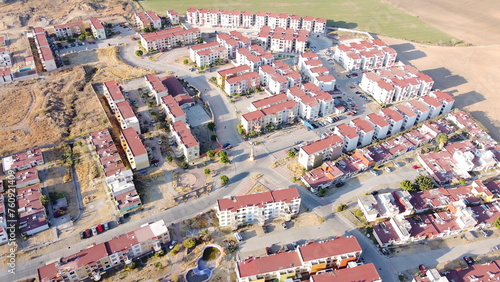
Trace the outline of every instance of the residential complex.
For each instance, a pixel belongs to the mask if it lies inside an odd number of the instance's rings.
[[[297,30],[290,28],[284,28],[280,27],[272,28],[268,26],[261,27],[257,38],[258,44],[266,50],[274,52],[288,52],[303,53],[305,50],[309,32],[305,30]]]
[[[386,69],[381,69],[363,73],[362,79],[359,86],[377,101],[382,104],[390,104],[416,98],[429,94],[435,81],[427,75],[420,72],[414,67],[408,65],[404,65],[399,67],[393,67]]]
[[[164,50],[171,49],[177,46],[187,45],[191,45],[195,43],[197,39],[201,36],[200,30],[196,28],[185,30],[180,27],[174,27],[174,28],[157,31],[149,33],[141,34],[140,40],[141,44],[148,52],[150,51]]]
[[[236,50],[240,48],[250,48],[251,43],[250,39],[242,35],[240,32],[236,31],[232,31],[228,33],[218,33],[217,36],[217,42],[228,50],[228,56],[230,59],[234,59],[236,55]]]
[[[301,147],[299,151],[298,162],[308,170],[318,166],[322,164],[325,160],[335,160],[341,156],[344,142],[343,138],[338,135],[331,135],[327,137],[310,143],[306,145]]]
[[[230,196],[217,200],[216,211],[220,226],[229,226],[236,227],[241,224],[256,223],[264,224],[266,221],[281,218],[288,220],[293,216],[297,215],[300,209],[301,198],[296,188],[291,188],[287,189],[277,190],[269,192],[259,193],[241,196]]]
[[[167,17],[170,22],[171,25],[178,25],[180,21],[179,18],[179,13],[177,11],[173,10],[168,10],[166,14],[167,14]]]
[[[249,11],[235,11],[212,9],[203,9],[191,8],[187,10],[187,19],[188,23],[201,26],[221,27],[228,28],[237,28],[241,27],[245,28],[249,28],[253,27],[259,29],[265,26],[268,26],[273,29],[276,28],[303,30],[313,33],[324,33],[326,29],[326,19],[320,18],[306,17],[302,18],[296,15],[281,14],[270,12],[269,13],[263,12],[254,13]]]
[[[3,171],[6,172],[10,170],[19,171],[31,168],[40,165],[44,163],[44,158],[41,149],[37,148],[29,150],[24,152],[15,154],[11,156],[5,157],[2,159]]]
[[[161,105],[161,98],[168,95],[168,91],[166,87],[164,86],[162,82],[156,74],[150,74],[145,76],[145,81],[148,88],[152,95],[155,99],[157,105]]]
[[[153,11],[145,11],[147,12],[142,12],[136,13],[135,17],[135,21],[136,27],[140,29],[140,30],[149,29],[152,31],[161,29],[162,25],[160,17]]]
[[[0,69],[0,83],[6,82],[10,82],[14,80],[14,77],[12,73],[10,68],[2,68],[4,69]]]
[[[311,279],[319,279],[309,281],[333,281],[331,280],[321,280],[321,273],[327,271],[334,271],[345,275],[344,277],[354,277],[352,272],[359,268],[359,271],[366,272],[365,268],[370,268],[371,276],[362,277],[364,281],[381,281],[373,264],[369,264],[365,266],[356,266],[349,271],[347,267],[350,262],[357,262],[360,258],[362,254],[362,249],[355,237],[340,237],[331,240],[316,242],[309,242],[304,245],[300,246],[295,250],[287,252],[280,252],[271,255],[260,257],[250,257],[237,262],[236,269],[237,277],[239,282],[244,282],[270,280],[276,279],[282,281],[304,278],[313,274]],[[374,280],[364,280],[364,279],[377,278]],[[352,281],[350,280],[341,280],[344,281]]]
[[[241,123],[246,133],[256,132],[260,132],[269,125],[278,126],[282,124],[289,124],[293,123],[296,119],[298,114],[298,105],[295,101],[287,100],[280,103],[258,110],[247,113],[241,116]]]
[[[178,157],[185,156],[185,161],[189,162],[193,160],[198,159],[200,154],[200,148],[199,143],[196,139],[192,134],[187,124],[184,121],[180,120],[170,124],[171,134],[175,141],[171,147],[176,150],[175,153]]]
[[[226,94],[230,96],[236,94],[245,94],[249,91],[253,91],[259,87],[260,87],[260,81],[259,74],[255,72],[249,72],[238,76],[234,76],[226,79],[225,84],[224,90]]]
[[[90,21],[90,26],[94,39],[98,40],[102,40],[107,38],[106,33],[106,31],[103,24],[99,19],[96,18],[92,18],[88,21]]]
[[[169,232],[163,220],[151,223],[143,225],[138,229],[100,244],[94,244],[85,249],[66,257],[61,257],[58,261],[50,263],[42,267],[38,268],[38,277],[39,281],[60,281],[58,280],[70,281],[99,280],[104,273],[112,268],[130,264],[135,260],[147,255],[161,251],[161,246],[170,241]]]
[[[271,52],[265,51],[263,47],[253,44],[255,45],[251,45],[249,49],[244,48],[240,48],[236,50],[236,61],[237,65],[246,65],[250,66],[251,70],[255,72],[259,72],[259,67],[263,65],[267,65],[271,64],[275,62],[274,56]]]
[[[81,31],[85,32],[85,25],[83,21],[78,21],[76,22],[72,22],[65,24],[59,25],[55,25],[54,28],[56,36],[56,37],[60,38],[77,37],[83,32]]]
[[[42,195],[42,189],[39,184],[19,189],[17,189],[17,197],[19,230],[22,234],[31,235],[45,230],[49,228],[49,221],[48,221],[45,208],[40,199]]]
[[[346,43],[342,43],[337,46],[334,53],[334,59],[344,68],[349,71],[355,71],[360,70],[367,71],[375,69],[386,68],[394,66],[397,54],[395,50],[389,47],[380,39],[375,39],[372,41],[366,41]]]
[[[239,76],[248,72],[250,72],[250,66],[246,65],[240,65],[240,66],[228,68],[229,69],[224,69],[217,72],[217,83],[220,87],[224,88],[225,86],[225,82],[227,78],[235,76]]]
[[[55,45],[51,37],[49,37],[44,29],[40,27],[34,27],[33,30],[32,37],[36,46],[36,51],[32,48],[33,56],[37,56],[39,60],[35,60],[35,62],[40,62],[40,65],[37,66],[37,72],[50,71],[57,69],[59,62],[55,55]]]

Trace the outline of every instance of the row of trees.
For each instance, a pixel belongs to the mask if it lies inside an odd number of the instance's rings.
[[[435,186],[431,178],[426,176],[420,175],[416,177],[414,183],[409,180],[403,180],[400,184],[400,185],[403,190],[412,192],[419,191],[428,190],[434,188]]]

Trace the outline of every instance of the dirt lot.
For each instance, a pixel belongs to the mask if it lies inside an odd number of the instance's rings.
[[[5,117],[0,124],[2,150],[0,154],[6,154],[37,146],[59,142],[65,139],[74,137],[106,127],[104,114],[96,97],[92,94],[86,80],[85,73],[81,66],[62,70],[45,75],[45,80],[31,80],[15,82],[0,88],[0,116]],[[24,97],[31,97],[24,103],[17,101],[17,95]]]
[[[497,93],[497,86],[500,79],[500,72],[497,71],[497,67],[500,63],[500,54],[497,46],[446,47],[431,46],[408,42],[391,38],[382,37],[383,40],[398,52],[398,60],[411,63],[435,80],[434,88],[442,90],[452,94],[456,100],[455,107],[462,108],[471,112],[473,117],[477,119],[488,128],[493,138],[500,141],[500,113],[497,108],[500,103],[500,97]]]
[[[426,0],[422,1],[404,0],[382,0],[404,11],[409,14],[413,15],[435,27],[447,33],[468,43],[476,45],[500,44],[500,34],[497,29],[500,24],[500,16],[499,12],[500,4],[497,0],[469,1],[470,0],[442,0],[436,1]]]

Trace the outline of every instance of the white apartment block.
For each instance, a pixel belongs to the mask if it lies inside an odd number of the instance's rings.
[[[358,117],[350,121],[348,125],[355,129],[359,137],[357,147],[364,147],[372,143],[372,140],[375,132],[374,128],[371,123],[365,120]]]
[[[414,68],[409,66],[404,66],[402,67],[393,67],[389,69],[379,70],[371,72],[365,72],[359,85],[360,87],[380,103],[385,104],[397,103],[429,94],[434,82],[429,76],[419,72]]]
[[[96,40],[101,40],[106,39],[106,34],[105,29],[103,25],[99,19],[95,18],[91,18],[90,21],[90,25],[93,36]]]
[[[187,116],[183,109],[182,108],[177,102],[173,96],[169,95],[168,95],[161,98],[161,105],[165,112],[169,121],[172,123],[179,121],[187,122]]]
[[[343,138],[337,135],[331,135],[327,137],[313,142],[301,147],[299,151],[298,161],[302,166],[308,170],[317,167],[322,164],[326,160],[335,160],[341,156],[344,142]]]
[[[265,49],[275,52],[290,52],[303,53],[305,50],[308,37],[308,32],[304,30],[294,30],[290,28],[286,29],[279,27],[274,29],[268,26],[263,26],[260,31],[257,39],[259,43],[257,43]]]
[[[298,214],[300,209],[301,199],[297,189],[295,188],[284,189],[268,192],[239,196],[229,196],[225,198],[217,200],[216,210],[220,226],[237,226],[241,224],[253,223],[257,222],[263,224],[268,220],[272,220],[276,218],[283,218],[288,220],[292,216]]]
[[[206,43],[194,45],[189,47],[190,53],[190,57],[191,61],[195,62],[196,60],[196,56],[197,52],[208,50],[219,47],[221,45],[217,42],[208,42],[210,43]]]
[[[143,143],[134,128],[130,127],[122,130],[121,139],[121,144],[126,154],[132,169],[140,170],[146,168],[150,166],[148,155]]]
[[[385,67],[390,67],[394,66],[397,54],[395,50],[387,46],[384,42],[379,39],[375,39],[372,41],[365,41],[346,43],[338,44],[334,54],[334,59],[344,68],[349,71],[362,70],[366,71],[368,70],[379,69]]]
[[[56,59],[54,55],[54,52],[52,48],[54,48],[54,42],[50,43],[46,33],[44,29],[40,27],[34,27],[33,31],[35,42],[37,46],[38,54],[43,66],[45,71],[52,71],[57,69]]]
[[[138,134],[141,134],[140,124],[139,121],[130,105],[127,101],[123,101],[116,104],[116,108],[115,115],[122,129],[128,128],[130,127],[134,129]]]
[[[376,114],[377,113],[373,113],[366,116],[365,119],[367,121],[372,125],[375,131],[374,130],[373,138],[376,139],[381,140],[387,137],[390,129],[391,128],[391,124],[389,122],[384,116]]]
[[[10,68],[6,68],[4,69],[0,69],[0,83],[13,81],[14,79]]]
[[[195,52],[195,61],[196,65],[201,66],[208,66],[216,63],[217,60],[225,61],[228,60],[228,50],[227,48],[223,46],[219,46],[211,49]]]
[[[135,17],[136,25],[141,30],[145,28],[155,29],[157,30],[161,29],[162,26],[160,17],[153,11],[147,11],[145,12],[141,12],[137,13]]]
[[[254,90],[260,86],[260,81],[258,73],[254,72],[249,72],[242,75],[228,78],[226,80],[224,89],[227,95],[232,96],[230,95],[236,94],[245,93],[250,90]]]
[[[253,71],[258,72],[260,65],[270,65],[274,63],[274,57],[272,53],[265,51],[263,47],[256,45],[251,45],[249,49],[244,48],[240,48],[236,50],[236,59],[237,65],[246,65],[250,66]]]
[[[145,81],[148,88],[151,92],[155,98],[157,105],[161,105],[161,98],[168,95],[169,94],[167,89],[163,84],[162,82],[156,74],[150,74],[145,76]]]
[[[228,52],[229,58],[234,59],[236,56],[236,50],[240,48],[244,48],[249,49],[251,45],[251,40],[248,38],[243,36],[240,32],[236,31],[232,31],[228,33],[218,33],[217,36],[217,42],[228,49]]]
[[[192,134],[188,126],[182,121],[178,121],[170,124],[171,132],[176,141],[178,153],[182,153],[184,155],[186,162],[189,162],[199,158],[199,153],[200,149],[199,144],[195,137]]]
[[[275,101],[276,103],[270,100],[267,101],[273,106],[262,106],[261,109],[250,112],[242,115],[241,118],[241,123],[246,133],[249,133],[253,131],[258,132],[262,131],[268,124],[272,124],[275,126],[279,125],[283,123],[292,123],[297,117],[299,106],[295,101],[289,100]]]
[[[357,133],[357,129],[344,123],[342,123],[335,127],[334,132],[334,134],[336,134],[340,136],[344,141],[343,147],[343,151],[346,152],[352,151],[357,148],[360,135]]]
[[[196,28],[185,30],[179,26],[174,28],[143,34],[141,34],[141,44],[147,51],[152,50],[154,51],[159,50],[166,50],[171,49],[178,46],[190,45],[195,44],[197,40],[201,35],[200,29]]]
[[[395,109],[391,107],[392,108],[385,108],[380,110],[380,115],[390,124],[387,133],[388,136],[393,135],[401,131],[403,125],[404,117]]]
[[[291,87],[287,92],[287,96],[296,101],[299,105],[299,115],[301,118],[306,120],[313,119],[323,116],[327,116],[335,112],[335,107],[334,100],[331,95],[326,92],[322,91],[319,87],[311,83],[307,83],[303,85],[302,84],[302,88],[296,87]]]
[[[54,28],[56,36],[57,37],[65,38],[72,37],[75,35],[79,36],[82,32],[82,30],[85,31],[85,26],[83,22],[81,21],[77,21],[79,22],[73,22],[65,24],[59,25],[55,25]]]
[[[173,10],[168,10],[166,14],[167,14],[167,18],[168,18],[172,26],[173,25],[178,25],[180,21],[179,18],[179,13],[177,11]]]
[[[248,72],[250,72],[250,67],[247,65],[240,65],[242,66],[233,67],[226,69],[221,70],[217,72],[217,83],[220,87],[224,88],[226,79],[233,76],[238,76]]]
[[[123,94],[120,86],[114,81],[108,81],[103,84],[103,89],[104,95],[111,109],[115,112],[116,110],[116,104],[125,101],[125,98]]]

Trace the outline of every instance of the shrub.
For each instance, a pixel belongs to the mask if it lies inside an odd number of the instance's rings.
[[[296,152],[292,150],[288,151],[288,155],[291,159],[292,158],[296,156]]]
[[[196,241],[192,238],[188,238],[183,241],[183,245],[185,248],[190,249],[196,246]]]
[[[69,37],[68,39],[67,37],[67,42],[70,43],[76,42],[75,41],[75,39],[71,37]]]
[[[173,157],[169,155],[169,156],[166,157],[166,159],[168,162],[172,162],[173,161]]]
[[[221,157],[220,160],[221,163],[226,164],[230,162],[229,157],[228,159],[227,155],[225,155]]]
[[[347,210],[348,208],[347,204],[343,203],[344,204],[340,204],[337,208],[336,211],[339,212],[341,212]]]
[[[417,189],[413,183],[411,181],[407,180],[404,180],[400,182],[400,186],[403,190],[412,192],[413,191],[417,191]]]
[[[182,162],[181,164],[181,168],[186,169],[188,169],[189,166],[187,162]]]
[[[363,215],[363,211],[362,213],[361,209],[357,209],[355,212],[355,214],[354,214],[358,219],[362,217]]]
[[[143,55],[143,51],[141,50],[136,50],[135,53],[135,55],[139,57]]]
[[[205,175],[209,175],[211,172],[212,171],[208,168],[206,168],[205,170],[204,168],[204,173]]]
[[[187,65],[189,62],[189,60],[188,59],[184,59],[183,62],[183,64]]]
[[[419,189],[422,190],[428,190],[434,188],[434,184],[431,178],[426,176],[420,175],[416,177],[415,181],[418,186]]]
[[[220,178],[223,184],[224,185],[228,183],[229,181],[229,177],[225,176],[227,175],[222,175]]]
[[[217,137],[217,135],[213,134],[212,136],[211,134],[211,139],[212,141],[216,141]]]
[[[214,122],[209,122],[207,125],[208,129],[212,131],[215,129],[216,125]]]
[[[78,38],[80,41],[84,41],[86,39],[86,35],[84,34],[82,34],[78,36]]]

